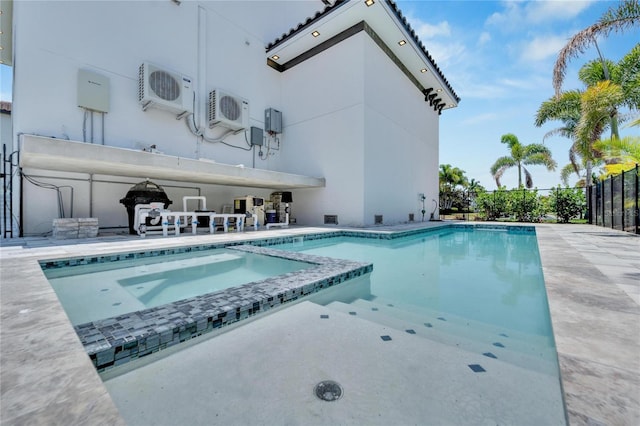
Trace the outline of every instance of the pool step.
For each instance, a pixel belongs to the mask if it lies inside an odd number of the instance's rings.
[[[551,374],[555,368],[555,363],[543,354],[537,355],[532,355],[533,348],[524,348],[525,342],[511,341],[509,337],[484,334],[480,332],[472,331],[470,327],[463,328],[454,324],[448,324],[446,320],[432,319],[373,302],[360,299],[350,304],[335,301],[325,306],[336,311],[348,314],[355,318],[374,322],[391,328],[400,331],[454,347],[472,353],[499,360],[532,370]]]
[[[457,336],[467,339],[473,340],[499,348],[508,345],[510,350],[521,352],[527,355],[536,354],[535,357],[544,357],[554,360],[555,354],[552,349],[550,339],[539,336],[527,335],[517,331],[476,321],[415,306],[401,305],[376,298],[374,301],[364,300],[358,300],[354,305],[360,305],[367,309],[378,308],[378,312],[382,312],[393,317],[403,318],[412,322],[431,328],[436,328],[450,336]],[[540,350],[544,351],[547,355],[539,354]],[[425,325],[430,323],[432,327]]]
[[[390,300],[378,297],[366,301],[389,307],[393,307],[405,312],[413,314],[419,318],[426,317],[435,320],[442,318],[446,320],[446,324],[440,325],[450,327],[458,326],[462,330],[473,328],[474,334],[479,335],[497,336],[498,338],[507,337],[512,341],[526,342],[525,351],[529,351],[528,347],[549,347],[553,346],[553,342],[551,338],[540,335],[534,335],[509,328],[474,320],[456,315],[451,313],[444,313],[440,311],[410,304]]]

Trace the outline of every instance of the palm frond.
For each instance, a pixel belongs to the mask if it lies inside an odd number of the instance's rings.
[[[517,162],[511,157],[507,156],[504,156],[497,159],[495,163],[491,166],[490,173],[495,177],[501,169],[505,169],[500,172],[500,177],[504,171],[509,168],[517,166]]]
[[[640,43],[637,43],[618,63],[617,68],[618,72],[614,81],[622,87],[625,97],[625,104],[628,108],[637,110],[640,109]]]
[[[534,123],[538,128],[547,122],[553,120],[563,121],[568,128],[568,123],[572,123],[578,122],[580,115],[581,96],[582,92],[578,90],[564,92],[558,97],[553,97],[542,103],[536,114]]]
[[[600,81],[609,80],[616,81],[612,78],[607,78],[602,61],[598,59],[589,61],[582,66],[579,71],[578,74],[579,79],[588,87],[594,85]],[[618,65],[611,60],[605,59],[604,62],[611,75],[620,73],[617,72]]]
[[[583,94],[581,103],[582,115],[576,129],[576,138],[580,140],[584,139],[590,142],[594,142],[600,138],[605,127],[609,125],[611,118],[616,114],[617,106],[621,104],[624,95],[621,88],[617,85],[608,81],[602,81],[593,86],[588,88]]]
[[[574,164],[571,164],[571,163],[566,165],[561,169],[560,174],[561,179],[564,185],[567,186],[569,185],[569,180],[570,176],[575,172],[580,178],[580,170],[576,170],[574,167]]]
[[[598,36],[607,36],[613,31],[620,31],[637,26],[640,22],[640,0],[623,0],[616,7],[612,7],[602,16],[598,22],[588,27],[574,35],[564,47],[559,52],[553,72],[553,85],[557,98],[561,93],[561,88],[569,61],[583,53],[593,44]]]
[[[525,184],[526,188],[531,189],[533,186],[533,182],[531,174],[525,167],[522,167],[523,172],[524,170],[525,178]]]
[[[523,162],[523,164],[532,165],[544,165],[549,171],[554,171],[557,165],[557,163],[552,158],[549,153],[538,152],[527,156]]]
[[[559,128],[553,129],[547,132],[543,137],[543,143],[549,138],[553,137],[554,136],[560,136],[565,137],[573,140],[574,134],[573,130],[567,127],[561,127]]]

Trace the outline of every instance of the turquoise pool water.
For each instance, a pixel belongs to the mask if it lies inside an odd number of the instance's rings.
[[[507,324],[513,329],[548,336],[552,335],[545,289],[537,243],[535,234],[523,234],[480,230],[474,231],[461,231],[445,230],[398,240],[377,240],[363,238],[343,237],[315,240],[277,246],[282,249],[306,252],[317,255],[371,262],[375,265],[371,278],[371,296],[441,311],[496,325]]]
[[[557,358],[539,253],[535,233],[507,232],[503,230],[444,229],[437,231],[391,240],[350,237],[327,238],[280,245],[276,248],[361,261],[372,262],[374,266],[370,279],[370,292],[354,300],[347,300],[351,307],[342,307],[343,311],[365,316],[370,320],[384,322],[404,321],[409,329],[426,333],[425,327],[430,328],[428,337],[473,349],[485,347],[488,353],[495,355],[496,350],[509,353],[514,362],[524,366],[557,374]]]
[[[74,266],[44,270],[45,274],[60,300],[72,323],[76,325],[167,304],[173,302],[218,291],[290,272],[302,270],[311,266],[307,263],[223,249],[217,249],[210,251],[194,252]]]

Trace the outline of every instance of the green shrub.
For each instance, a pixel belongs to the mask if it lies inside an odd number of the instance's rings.
[[[522,189],[510,191],[508,201],[509,212],[514,215],[517,221],[522,222],[540,222],[546,213],[546,209],[544,204],[538,194],[537,189],[533,190]]]
[[[482,218],[488,220],[495,220],[498,218],[503,217],[508,215],[508,192],[503,188],[501,188],[493,192],[485,192],[479,193],[475,200],[476,206]]]
[[[568,223],[570,219],[581,217],[586,207],[586,202],[584,190],[580,188],[565,188],[563,189],[558,186],[552,193],[550,197],[550,203],[555,209],[558,222],[564,223]]]

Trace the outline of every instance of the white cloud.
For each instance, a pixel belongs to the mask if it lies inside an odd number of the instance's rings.
[[[428,39],[433,38],[439,36],[449,37],[451,34],[451,29],[449,24],[446,20],[435,25],[429,24],[416,19],[418,26],[417,24],[414,28],[416,32],[421,39]]]
[[[585,1],[570,1],[565,0],[561,1],[535,1],[531,2],[526,5],[526,18],[528,22],[537,23],[552,20],[569,20],[575,17],[590,6],[593,0]]]
[[[461,124],[465,125],[469,125],[489,122],[491,121],[495,121],[501,118],[501,115],[497,113],[486,113],[477,115],[464,119]]]
[[[420,39],[428,39],[441,36],[444,37],[449,37],[451,34],[451,28],[448,21],[443,21],[436,24],[431,24],[417,17],[410,13],[406,13],[406,18]]]
[[[508,27],[517,27],[524,17],[522,9],[519,2],[508,1],[503,3],[504,9],[502,12],[496,12],[489,16],[485,22],[485,25],[491,26]]]
[[[528,2],[516,1],[507,1],[502,3],[504,9],[500,12],[495,12],[485,21],[485,25],[498,27],[506,31],[520,30],[526,25],[547,23],[551,21],[567,21],[573,19],[589,7],[595,0],[583,0],[579,1],[569,0],[559,0],[553,1],[546,0],[542,1],[532,1]]]
[[[447,21],[443,21],[436,24],[430,24],[422,20],[411,15],[407,15],[407,19],[419,38],[423,41],[425,46],[429,53],[434,59],[440,68],[446,67],[459,61],[461,56],[465,54],[466,49],[463,43],[457,41],[453,42],[449,41],[445,42],[436,40],[442,40],[451,36],[451,27]]]
[[[462,62],[466,56],[466,48],[461,42],[440,42],[430,41],[425,43],[424,43],[427,50],[441,69],[449,68],[454,64]]]
[[[558,36],[552,35],[550,36],[538,36],[527,42],[524,45],[521,52],[520,59],[525,62],[534,62],[544,60],[556,56],[559,52],[566,44],[568,39],[563,36]]]
[[[485,81],[477,81],[475,76],[467,74],[465,75],[452,75],[452,81],[455,81],[455,89],[462,99],[480,99],[484,100],[495,99],[503,99],[509,96],[509,92],[503,85]]]
[[[487,43],[492,40],[490,33],[485,31],[481,33],[477,43],[479,45],[483,45]]]

